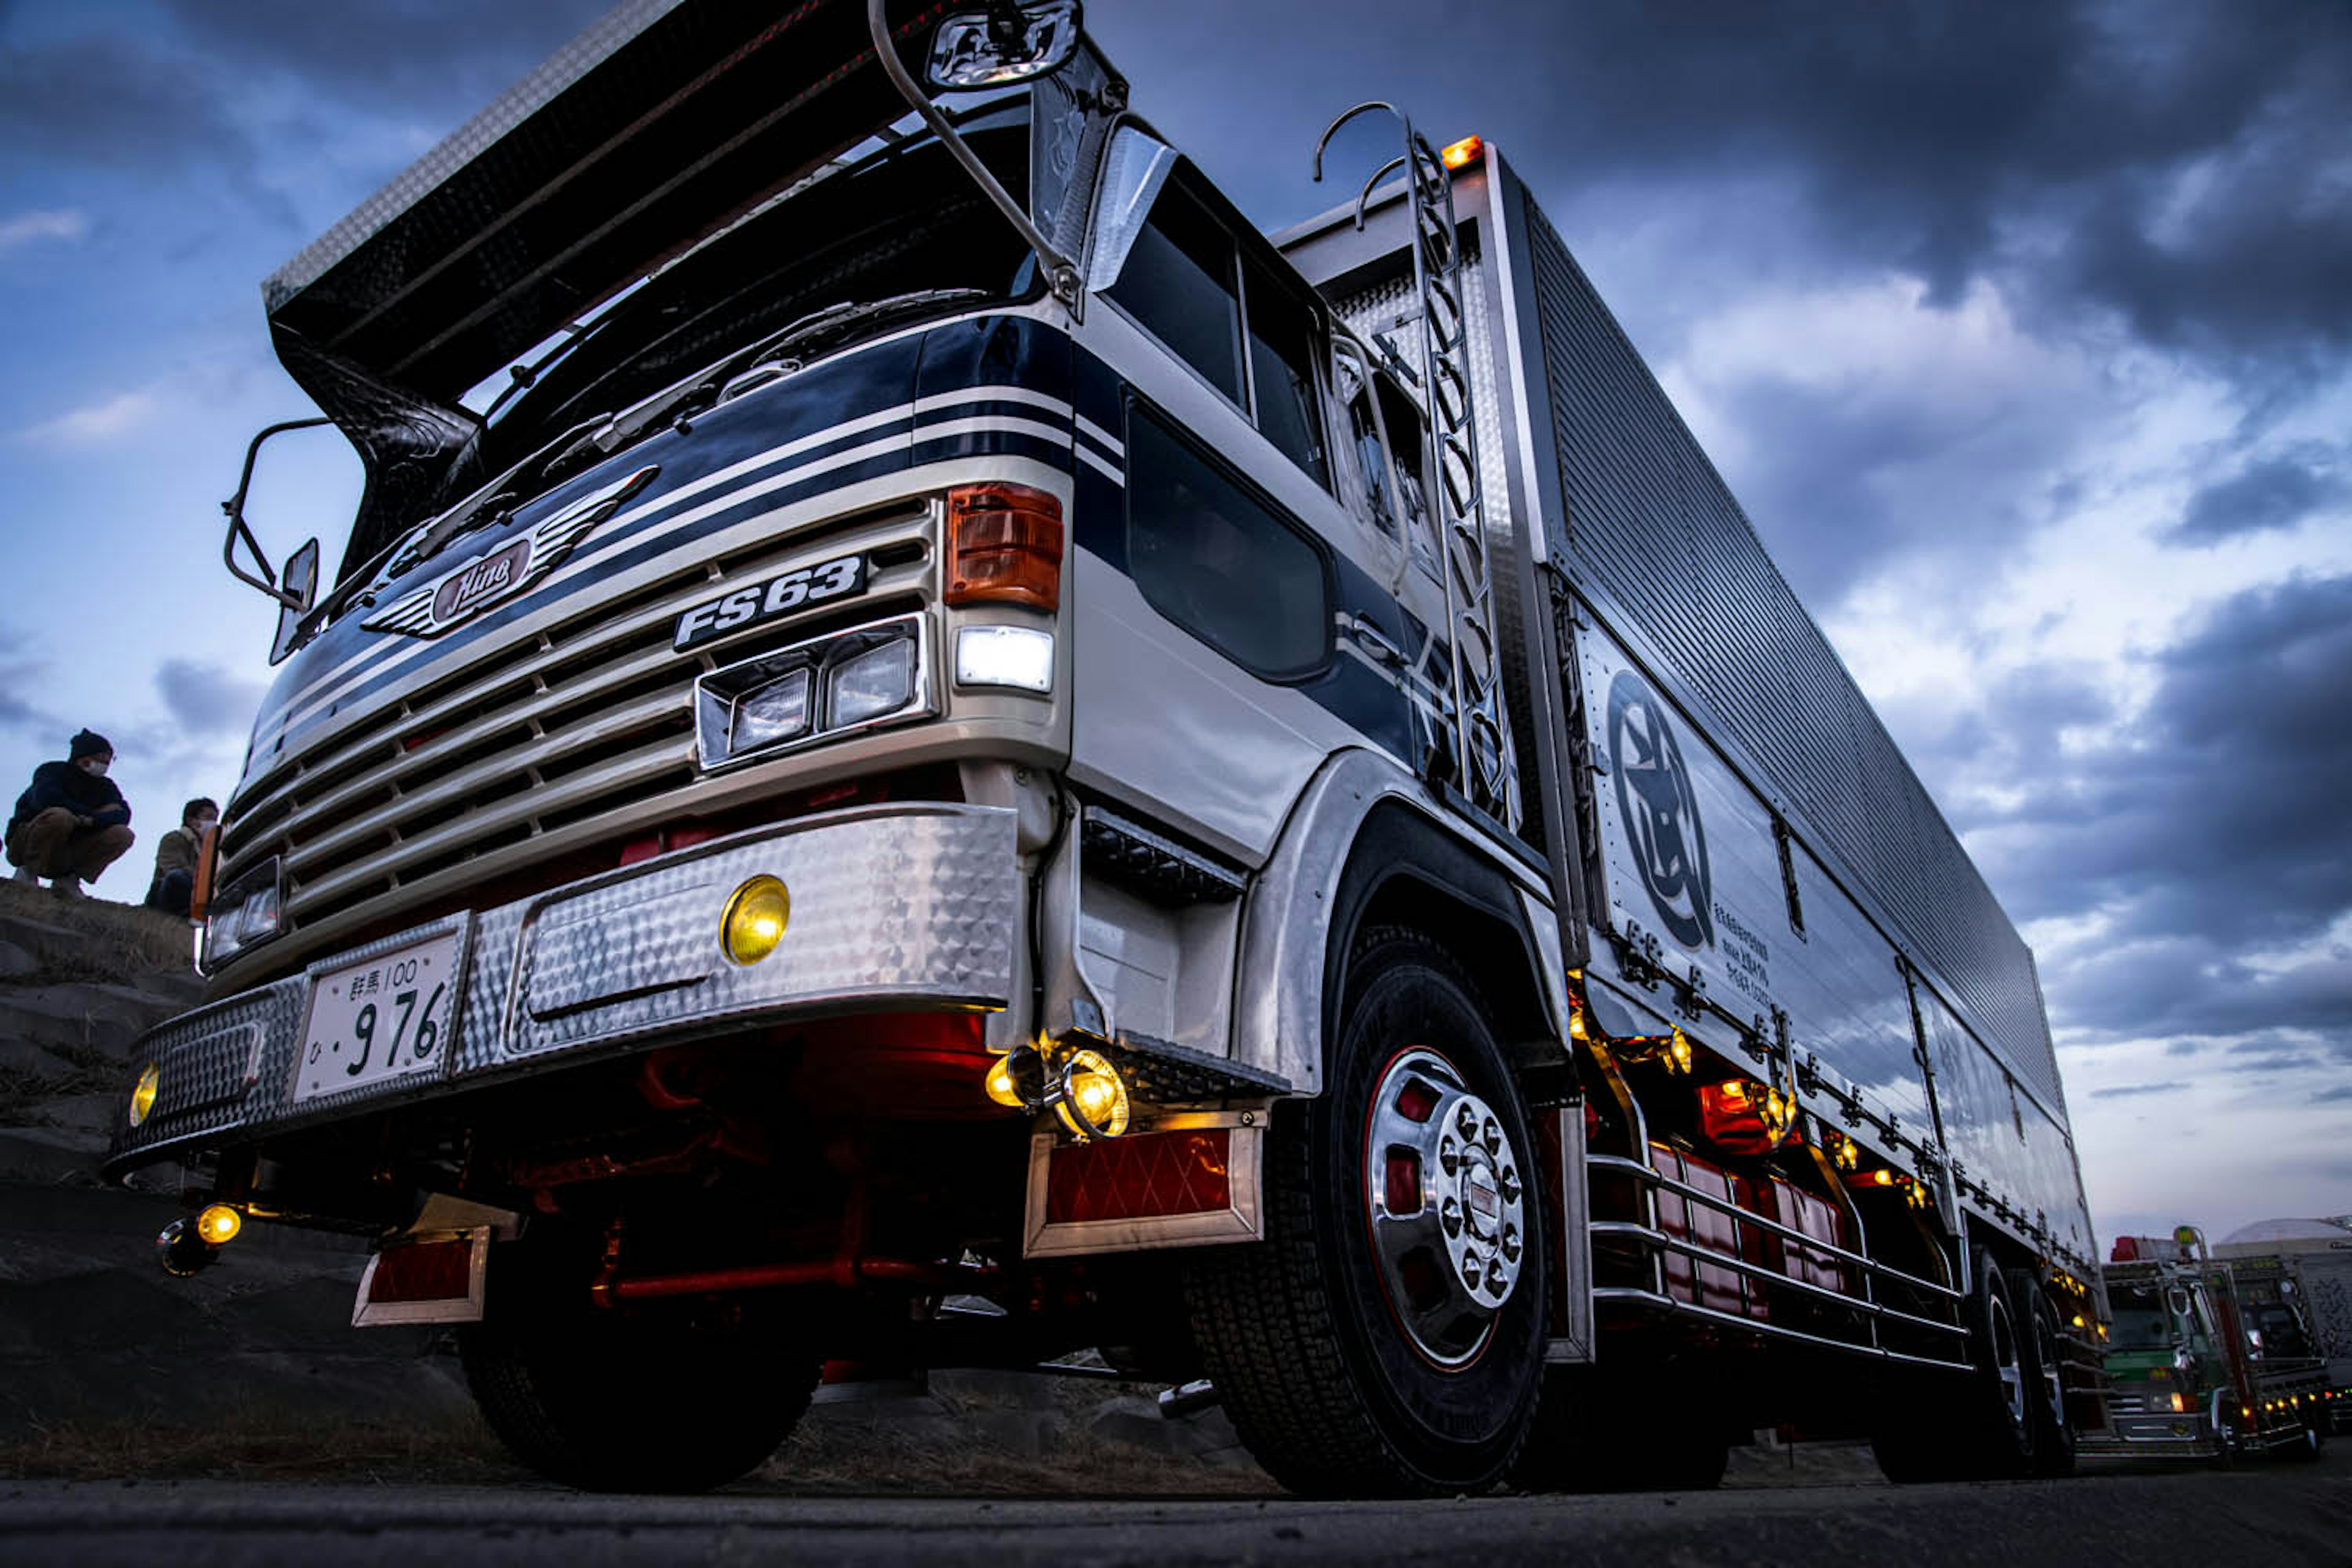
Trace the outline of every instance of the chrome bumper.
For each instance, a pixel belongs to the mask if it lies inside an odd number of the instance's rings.
[[[313,963],[302,973],[207,1005],[161,1026],[142,1039],[137,1060],[159,1067],[157,1100],[142,1125],[122,1131],[105,1168],[110,1175],[215,1143],[423,1100],[636,1046],[838,1010],[893,1005],[1003,1009],[1013,1003],[1023,899],[1012,810],[945,805],[865,806],[699,846],[486,910],[453,915]],[[312,981],[318,974],[449,931],[457,935],[463,987],[439,1070],[293,1104],[294,1070]],[[774,955],[752,967],[733,965],[719,950],[720,915],[734,888],[762,872],[783,879],[792,893],[789,930]]]

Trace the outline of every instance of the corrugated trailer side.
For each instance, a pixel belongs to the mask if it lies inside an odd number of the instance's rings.
[[[1775,566],[1738,503],[1523,183],[1495,155],[1486,169],[1493,253],[1524,391],[1522,485],[1573,604],[1561,639],[1580,679],[1595,861],[1596,977],[1648,982],[1619,990],[1658,1017],[1661,978],[1746,1017],[1803,1104],[1843,1119],[1888,1157],[1949,1155],[1961,1203],[1999,1226],[2089,1268],[2095,1249],[2033,958],[1863,693]]]

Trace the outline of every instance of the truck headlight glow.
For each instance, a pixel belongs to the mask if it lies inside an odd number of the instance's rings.
[[[744,881],[730,898],[721,919],[721,946],[731,962],[746,967],[769,957],[780,944],[789,922],[791,903],[788,886],[774,876],[760,875]]]
[[[1042,629],[1003,626],[961,627],[957,636],[955,679],[959,686],[998,686],[1049,694],[1053,682],[1055,656],[1054,635]]]
[[[133,1128],[140,1127],[152,1112],[158,1095],[160,1084],[160,1066],[151,1062],[143,1068],[131,1096],[128,1113],[129,1124]]]
[[[915,698],[916,643],[911,637],[900,637],[852,657],[829,671],[826,678],[825,719],[827,730],[844,728],[889,715],[908,706]]]

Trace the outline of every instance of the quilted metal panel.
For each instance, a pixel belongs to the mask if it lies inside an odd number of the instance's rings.
[[[1525,209],[1566,517],[1550,521],[1554,547],[1608,616],[1637,626],[1677,693],[1706,707],[1718,730],[1748,756],[1801,836],[1887,912],[1914,960],[1938,978],[2025,1083],[2063,1113],[2063,1096],[2030,952],[1864,696],[1766,553],[1748,520],[1563,244],[1530,201]]]
[[[882,996],[1000,1006],[1010,1000],[1019,908],[1013,813],[975,809],[919,813],[901,809],[729,850],[542,903],[527,918],[508,1017],[507,1051],[520,1057],[692,1021],[720,1022],[773,1009]],[[721,955],[717,941],[724,905],[734,886],[761,874],[776,876],[791,889],[791,913],[784,939],[772,957],[752,966],[737,965]]]
[[[725,840],[471,916],[457,915],[315,963],[308,973],[173,1020],[143,1037],[139,1058],[162,1064],[157,1109],[139,1130],[126,1130],[112,1156],[120,1169],[217,1133],[321,1121],[361,1103],[382,1108],[423,1100],[492,1070],[557,1065],[566,1048],[851,1003],[1002,1007],[1012,1002],[1023,890],[1013,811],[978,806],[894,805],[835,813],[778,834]],[[459,933],[465,992],[454,1009],[445,1073],[393,1079],[292,1106],[289,1100],[310,977],[451,930]],[[784,942],[769,961],[745,969],[719,954],[718,928],[727,895],[746,878],[774,874],[793,890],[793,911]]]
[[[304,982],[290,977],[277,984],[183,1015],[155,1028],[142,1039],[133,1058],[160,1068],[157,1104],[139,1129],[124,1128],[118,1135],[114,1152],[125,1154],[163,1141],[236,1126],[242,1118],[257,1067],[255,1043],[279,1035],[290,1037],[299,1026]]]

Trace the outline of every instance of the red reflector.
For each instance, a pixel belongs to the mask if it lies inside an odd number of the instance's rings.
[[[469,1295],[470,1260],[473,1244],[469,1237],[449,1240],[409,1243],[389,1247],[378,1256],[366,1297],[370,1304],[467,1300]]]
[[[1009,482],[955,487],[949,494],[946,604],[953,607],[982,603],[1013,603],[1050,611],[1057,608],[1064,531],[1059,500],[1045,491]]]
[[[1384,1200],[1387,1212],[1393,1215],[1402,1216],[1420,1213],[1423,1204],[1419,1157],[1405,1149],[1391,1149],[1387,1153],[1384,1175]]]
[[[1223,1212],[1232,1207],[1229,1166],[1230,1129],[1220,1128],[1131,1136],[1056,1147],[1051,1152],[1046,1194],[1046,1220],[1053,1224]]]
[[[1430,1086],[1416,1079],[1409,1080],[1397,1095],[1395,1108],[1399,1115],[1415,1123],[1425,1123],[1437,1103],[1437,1092]]]

